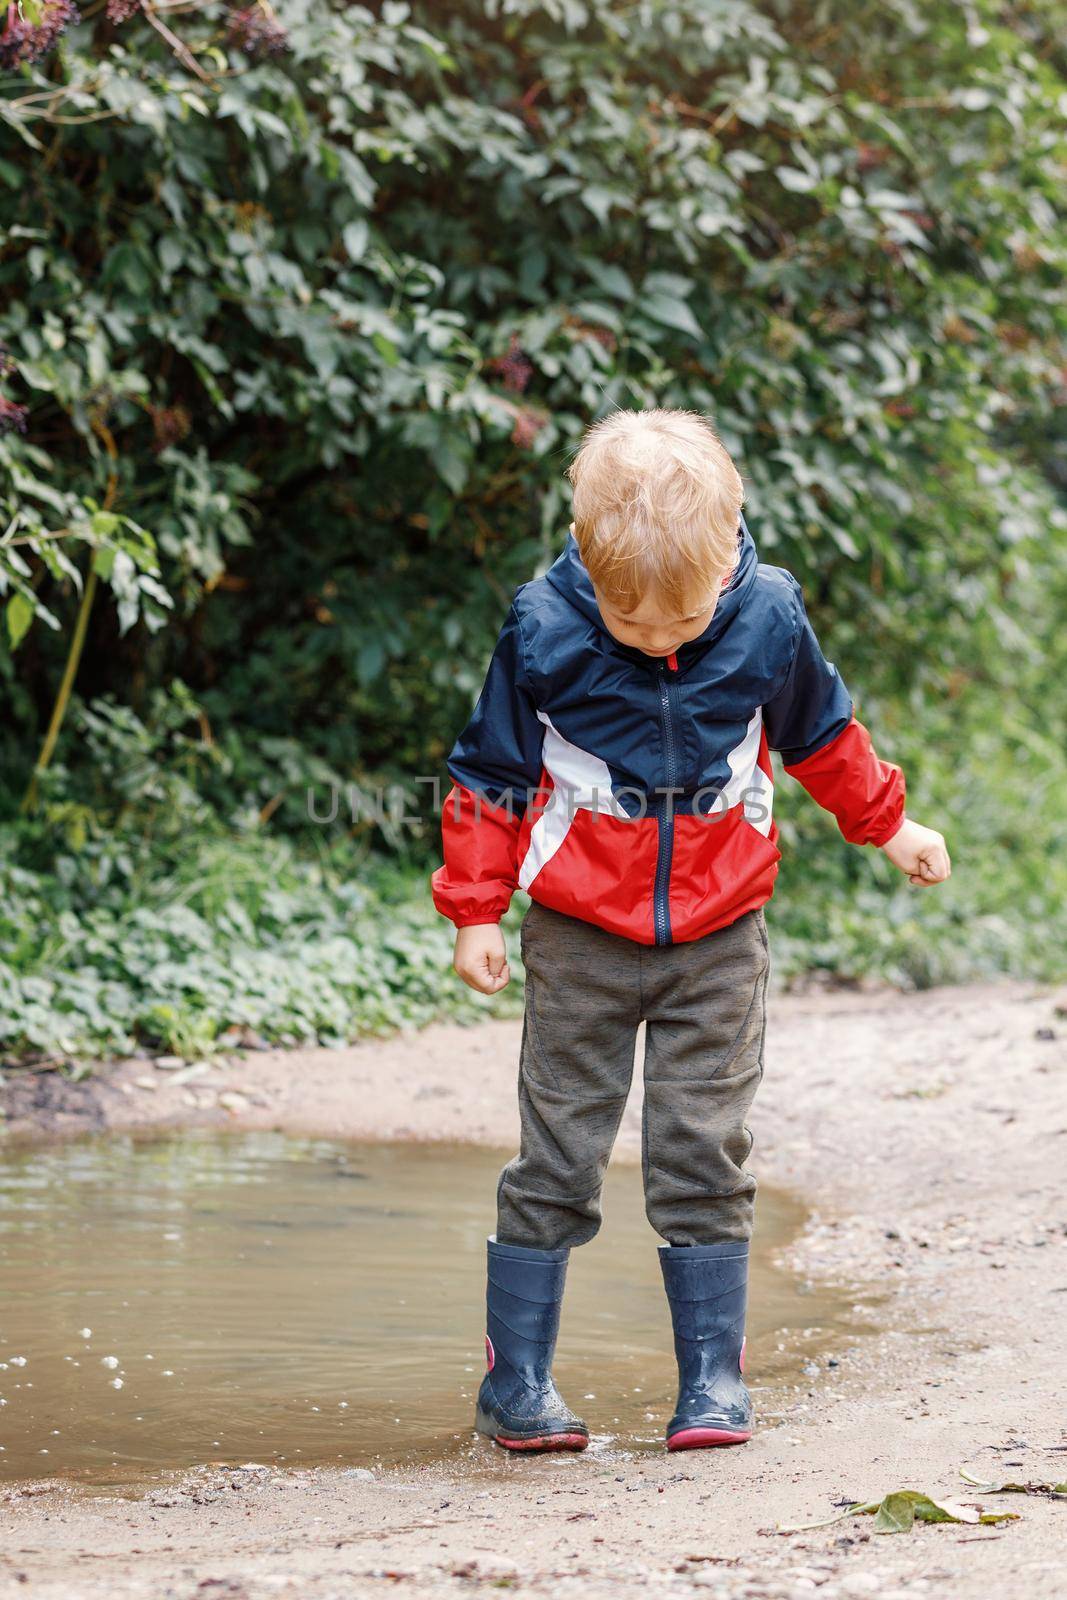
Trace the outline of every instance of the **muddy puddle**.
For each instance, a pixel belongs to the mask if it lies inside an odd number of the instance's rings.
[[[99,1485],[137,1485],[170,1470],[207,1462],[369,1466],[469,1453],[473,1399],[483,1368],[484,1239],[491,1227],[501,1153],[454,1146],[352,1145],[267,1134],[219,1136],[191,1134],[151,1141],[109,1138],[0,1157],[0,1480],[61,1476]],[[638,1169],[619,1165],[608,1173],[602,1234],[572,1257],[557,1360],[559,1384],[595,1432],[594,1447],[606,1453],[659,1449],[673,1394],[671,1336],[652,1232],[644,1218]],[[848,1293],[809,1289],[772,1260],[803,1223],[803,1210],[789,1197],[764,1188],[759,1198],[748,1336],[748,1373],[762,1417],[769,1421],[794,1386],[810,1387],[812,1367],[861,1335]]]

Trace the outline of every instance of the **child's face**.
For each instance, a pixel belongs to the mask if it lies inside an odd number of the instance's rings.
[[[649,656],[662,659],[674,653],[682,645],[700,636],[710,623],[727,574],[723,574],[716,581],[698,610],[684,616],[672,615],[654,592],[643,596],[638,606],[628,613],[619,612],[594,584],[594,591],[603,622],[611,635],[621,643],[638,649]]]

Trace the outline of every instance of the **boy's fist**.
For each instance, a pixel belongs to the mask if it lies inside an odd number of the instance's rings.
[[[510,979],[504,939],[498,923],[470,925],[457,930],[453,962],[454,969],[464,982],[477,991],[491,995],[505,987]]]
[[[882,848],[884,853],[893,864],[908,875],[911,885],[930,886],[945,881],[951,873],[951,864],[944,838],[941,834],[906,818],[898,831]]]

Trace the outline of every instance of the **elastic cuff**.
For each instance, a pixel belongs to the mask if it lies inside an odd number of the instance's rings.
[[[727,1240],[715,1244],[686,1246],[675,1246],[664,1244],[658,1247],[661,1256],[671,1259],[678,1258],[694,1261],[709,1259],[728,1259],[748,1257],[749,1245],[747,1241],[739,1240]]]
[[[567,1261],[570,1251],[568,1246],[552,1250],[546,1250],[499,1243],[494,1234],[486,1239],[490,1254],[507,1259],[546,1263],[558,1263]]]
[[[488,916],[482,913],[465,917],[449,917],[457,929],[473,926],[498,926],[504,914],[500,913],[495,916]]]
[[[870,835],[867,842],[877,848],[881,848],[892,840],[900,830],[907,819],[903,813],[899,818],[888,824],[883,825],[880,829]]]

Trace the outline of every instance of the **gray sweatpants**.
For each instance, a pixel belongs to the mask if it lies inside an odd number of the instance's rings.
[[[696,941],[648,947],[533,903],[522,924],[521,945],[526,972],[525,1013],[519,1074],[520,1154],[503,1168],[498,1188],[498,1241],[545,1250],[578,1245],[592,1239],[601,1223],[600,1191],[632,1079],[638,1024],[645,1023],[643,1165],[647,1217],[657,1233],[671,1245],[695,1245],[750,1238],[756,1180],[742,1169],[752,1142],[744,1120],[762,1075],[769,950],[762,909]]]

